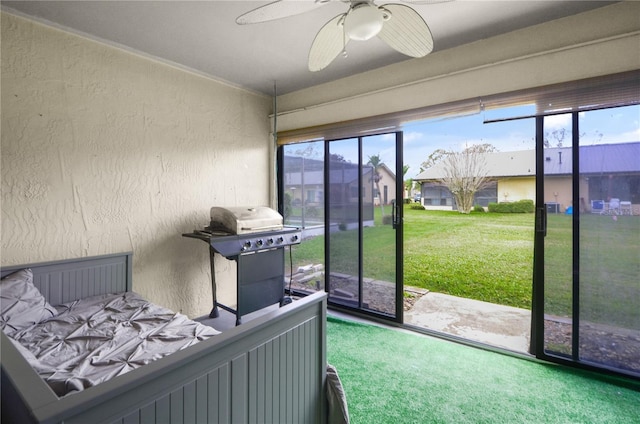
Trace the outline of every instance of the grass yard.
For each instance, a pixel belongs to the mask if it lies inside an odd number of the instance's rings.
[[[405,206],[404,215],[404,284],[443,293],[495,303],[526,308],[530,308],[533,252],[533,214],[480,214],[462,215],[457,212],[413,210]],[[380,280],[395,281],[395,260],[393,256],[394,234],[389,225],[381,225],[380,208],[375,208],[376,226],[363,228],[365,256],[363,267],[366,277]],[[331,234],[333,246],[331,257],[332,272],[357,274],[357,234],[353,231],[341,231]],[[306,241],[294,249],[294,266],[324,262],[324,237],[320,236]]]
[[[582,320],[636,329],[640,323],[640,310],[637,305],[640,298],[640,216],[620,216],[582,215],[580,219],[580,261],[579,265],[580,297],[580,316]],[[572,316],[572,229],[570,216],[558,215],[549,215],[547,236],[545,240],[545,312],[559,316]]]
[[[529,309],[531,305],[532,287],[534,218],[533,214],[474,213],[465,215],[452,211],[429,211],[404,208],[404,285],[421,287],[437,292],[499,304]]]
[[[531,308],[533,263],[534,214],[473,213],[467,216],[451,211],[436,211],[414,210],[407,206],[404,210],[404,284],[451,295],[528,309]],[[581,215],[581,284],[582,318],[635,329],[640,321],[640,312],[636,311],[640,292],[640,256],[640,217],[620,217],[616,220],[609,216]],[[545,313],[562,316],[571,316],[572,242],[572,221],[570,216],[549,214],[549,232],[545,240],[546,305]],[[363,230],[365,255],[363,267],[366,278],[395,281],[394,235],[390,225],[381,225],[380,210],[376,208],[376,225]],[[353,231],[339,231],[331,235],[333,244],[331,258],[333,272],[357,274],[357,233]],[[320,236],[296,246],[294,253],[294,265],[324,263],[324,237]]]

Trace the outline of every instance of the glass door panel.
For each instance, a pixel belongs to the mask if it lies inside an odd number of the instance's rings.
[[[396,292],[396,249],[396,231],[393,225],[393,216],[396,204],[402,205],[402,191],[399,198],[396,195],[396,175],[392,170],[395,166],[396,159],[395,150],[395,138],[388,135],[363,137],[362,150],[363,161],[362,176],[363,187],[362,206],[363,228],[363,304],[370,310],[391,316],[396,316]]]
[[[580,168],[578,189],[580,221],[579,256],[579,360],[631,372],[640,373],[640,217],[634,205],[640,205],[640,147],[638,142],[640,106],[585,112],[580,115]],[[602,128],[616,128],[622,116],[635,116],[635,137],[622,135],[614,138]],[[613,142],[597,143],[605,137]]]
[[[284,225],[288,227],[297,227],[302,229],[302,239],[299,245],[291,246],[290,254],[285,255],[285,273],[288,277],[287,286],[296,294],[305,294],[325,290],[325,249],[324,236],[325,232],[324,207],[324,142],[310,142],[283,146],[280,150],[281,209],[284,220]]]
[[[544,250],[544,311],[544,350],[553,354],[572,357],[573,304],[573,224],[572,215],[566,213],[573,199],[572,182],[571,113],[544,120],[544,200],[547,216],[547,231]]]
[[[328,260],[330,269],[328,277],[329,293],[329,300],[340,305],[356,308],[361,308],[360,259],[360,220],[359,207],[360,167],[358,139],[349,139],[330,142],[328,146],[328,172],[329,176],[328,199]]]
[[[403,193],[398,188],[403,183],[395,179],[398,174],[397,148],[400,144],[401,133],[331,141],[327,143],[328,171],[327,225],[328,230],[327,258],[329,302],[338,305],[400,321],[402,317],[401,300],[397,295],[402,292],[401,279],[398,275],[398,256],[402,254],[399,241],[400,212],[396,207],[396,193]]]
[[[640,128],[637,118],[640,114],[640,106],[623,107],[544,117],[544,142],[537,147],[543,149],[544,175],[542,179],[546,217],[543,263],[544,321],[543,356],[555,357],[640,377],[640,243],[640,143],[637,138]]]

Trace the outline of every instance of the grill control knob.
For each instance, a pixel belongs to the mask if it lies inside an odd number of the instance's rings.
[[[294,235],[291,237],[291,241],[293,242],[297,242],[299,238],[298,235]]]
[[[278,237],[276,241],[277,241],[278,244],[280,244],[284,242],[284,238],[281,236],[279,237]]]
[[[263,241],[262,239],[258,239],[256,242],[256,246],[261,247],[263,245]]]
[[[266,241],[267,245],[272,245],[274,243],[274,239],[272,238],[268,238]]]
[[[251,248],[251,241],[248,240],[244,242],[244,245],[243,245],[241,250],[244,251],[245,251]]]

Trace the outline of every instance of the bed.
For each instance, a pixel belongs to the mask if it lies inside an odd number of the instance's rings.
[[[58,396],[30,364],[25,356],[3,331],[0,335],[2,415],[2,422],[39,423],[154,423],[158,422],[181,423],[215,422],[228,423],[268,422],[281,423],[323,423],[327,420],[326,378],[326,294],[317,293],[277,309],[216,335],[212,334],[171,354],[149,362],[145,365],[70,394]],[[50,305],[59,306],[106,294],[132,291],[132,254],[126,253],[44,263],[5,267],[1,271],[2,278],[26,267],[33,273],[33,283]]]

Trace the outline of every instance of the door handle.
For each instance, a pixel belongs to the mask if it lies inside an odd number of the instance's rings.
[[[543,203],[543,207],[536,208],[536,232],[541,233],[545,238],[547,234],[547,205]]]
[[[397,204],[395,199],[391,200],[392,206],[392,225],[393,229],[397,229],[399,225],[399,208]]]

